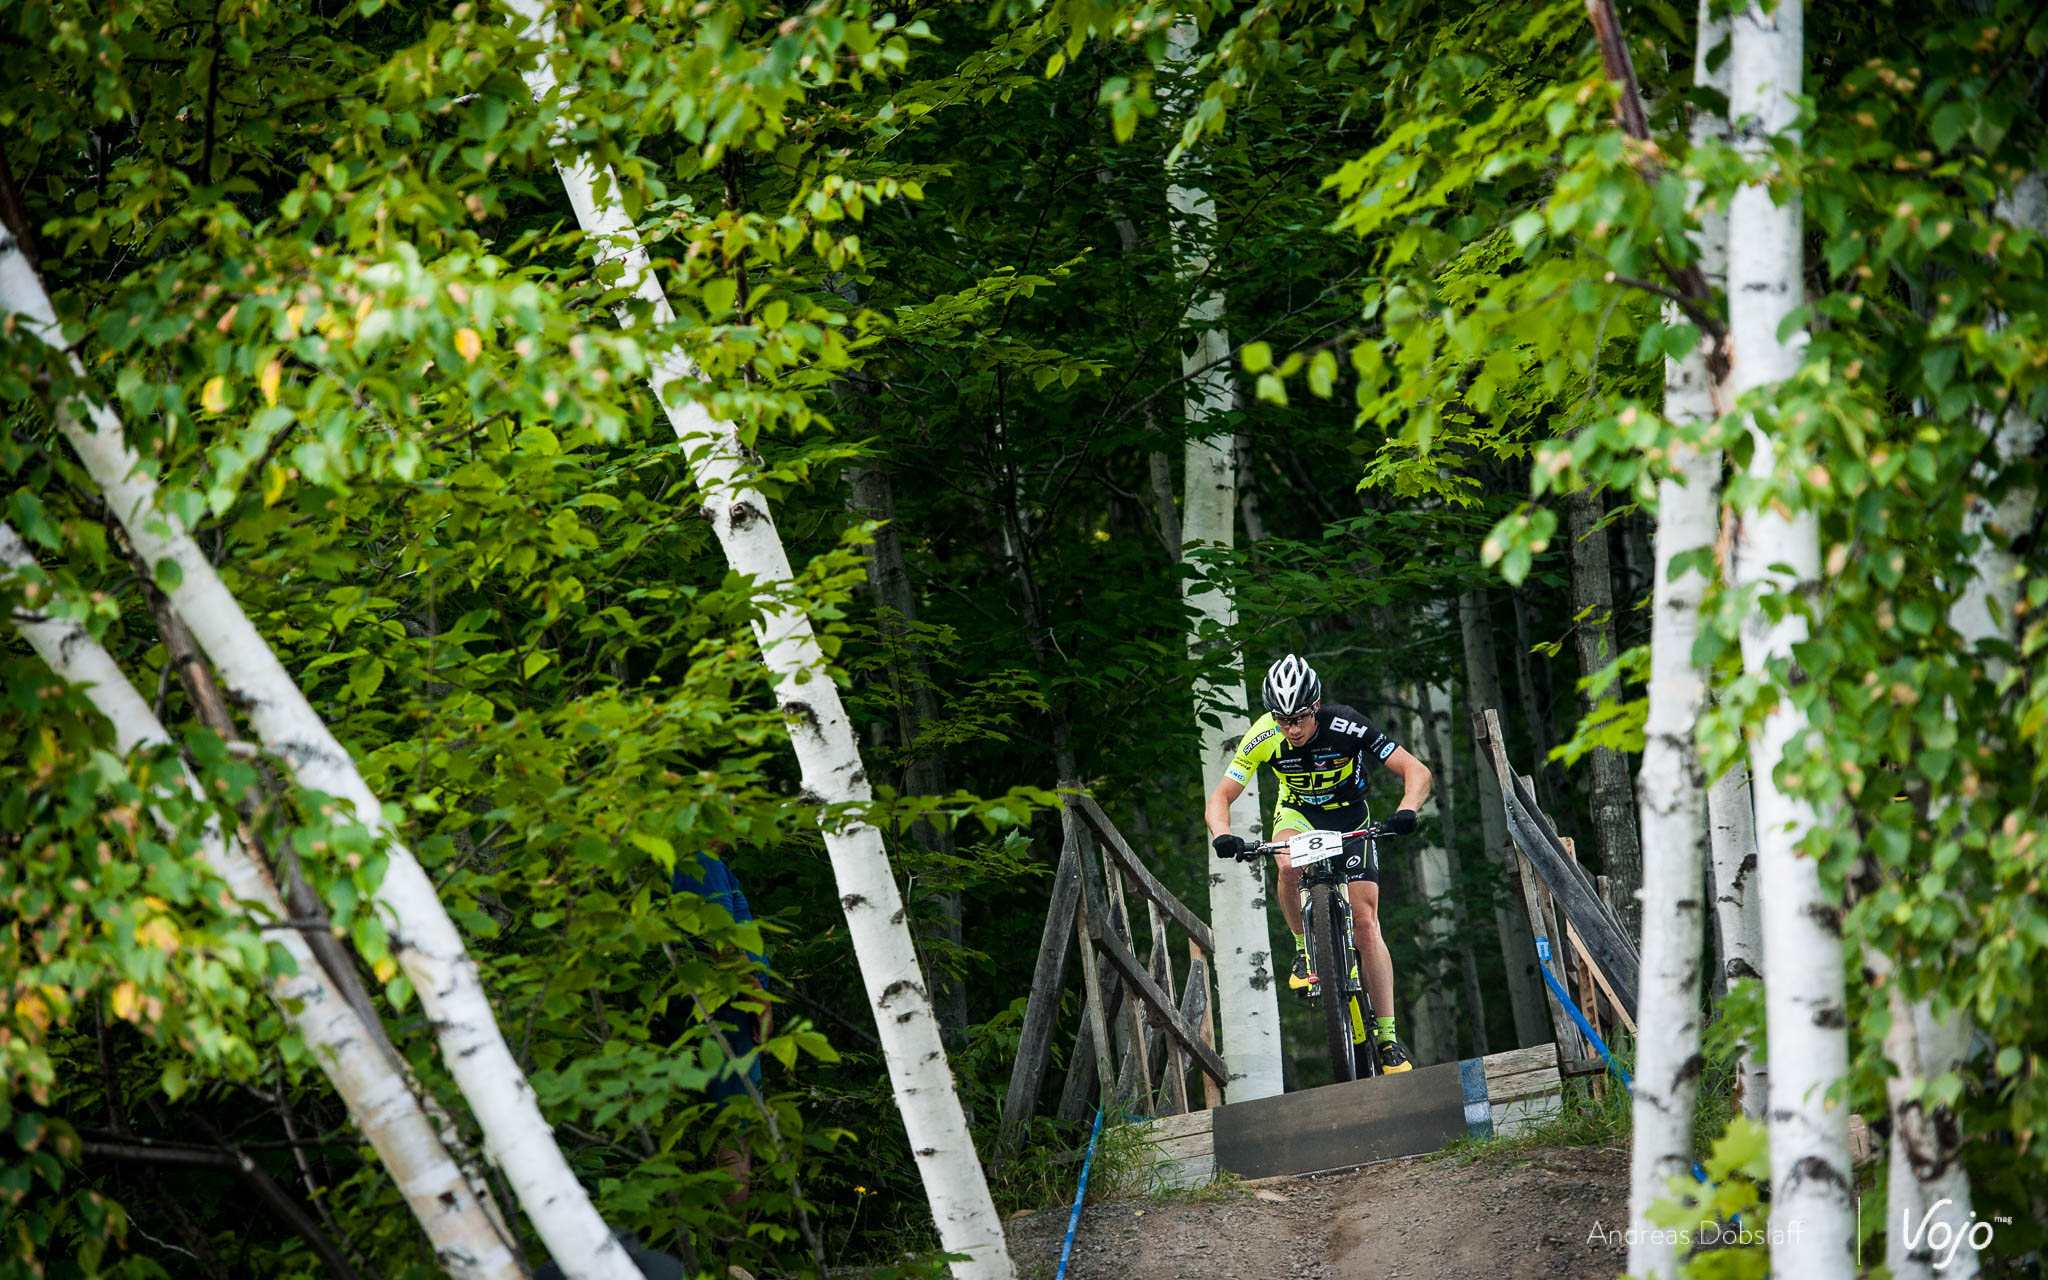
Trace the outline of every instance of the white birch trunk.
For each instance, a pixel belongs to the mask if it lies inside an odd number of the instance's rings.
[[[1698,1084],[1702,1067],[1700,1010],[1703,878],[1708,851],[1704,778],[1695,742],[1698,720],[1707,700],[1705,674],[1692,662],[1706,580],[1696,568],[1673,579],[1674,560],[1712,545],[1717,532],[1721,454],[1673,443],[1670,474],[1661,479],[1654,548],[1652,650],[1645,746],[1636,782],[1643,858],[1641,959],[1636,1076],[1632,1102],[1630,1275],[1675,1279],[1683,1255],[1650,1220],[1651,1206],[1668,1196],[1667,1182],[1690,1171]],[[1712,367],[1713,339],[1705,334],[1686,358],[1667,362],[1665,417],[1675,427],[1690,427],[1717,418],[1722,400]],[[1703,275],[1716,287],[1726,280],[1726,218],[1702,208],[1697,243]],[[1701,0],[1695,82],[1715,84],[1708,55],[1727,33]],[[1692,125],[1696,145],[1723,131],[1704,116]],[[1667,320],[1682,320],[1675,307],[1668,307]]]
[[[1758,860],[1754,817],[1746,767],[1738,764],[1726,771],[1710,788],[1707,797],[1717,924],[1724,981],[1762,978],[1762,933],[1756,889]],[[1752,1043],[1744,1042],[1737,1065],[1736,1088],[1741,1114],[1758,1123],[1766,1122],[1769,1072]]]
[[[355,1125],[374,1149],[427,1236],[442,1269],[459,1280],[518,1280],[524,1273],[400,1070],[393,1066],[346,998],[337,990],[297,929],[276,929],[265,934],[291,957],[297,973],[271,979],[270,992],[342,1099]],[[138,747],[166,745],[171,739],[107,651],[76,622],[16,615],[15,627],[58,675],[81,689],[115,729],[117,753],[125,757]],[[289,917],[268,870],[211,820],[202,835],[201,853],[233,898],[271,920]],[[16,573],[34,568],[34,558],[13,529],[0,521],[0,563]],[[187,784],[198,797],[198,782],[186,773]]]
[[[1780,1280],[1834,1280],[1854,1273],[1854,1232],[1846,1106],[1826,1098],[1847,1070],[1845,993],[1838,906],[1822,891],[1817,864],[1798,848],[1819,817],[1808,803],[1779,789],[1777,772],[1788,744],[1807,730],[1807,722],[1782,693],[1749,746],[1758,835],[1767,1023],[1773,1078],[1769,1115],[1773,1197],[1772,1275]],[[1801,204],[1793,193],[1781,205],[1763,184],[1739,188],[1730,208],[1730,328],[1735,356],[1734,389],[1743,393],[1785,382],[1798,371],[1804,335],[1778,340],[1779,324],[1802,303]],[[1803,66],[1803,0],[1780,0],[1768,13],[1754,5],[1732,16],[1731,117],[1738,122],[1738,147],[1753,160],[1765,157],[1770,138],[1792,131]],[[1737,542],[1738,579],[1786,595],[1808,594],[1817,585],[1820,568],[1817,521],[1810,512],[1786,514],[1769,505],[1743,514]],[[1808,633],[1805,618],[1795,612],[1774,623],[1757,614],[1743,635],[1744,666],[1753,677],[1790,658]],[[1770,476],[1777,466],[1773,441],[1755,429],[1751,475]]]
[[[1223,326],[1225,299],[1206,252],[1215,224],[1214,202],[1203,189],[1180,182],[1182,164],[1173,166],[1168,187],[1178,279],[1193,290],[1185,320],[1200,334],[1192,353],[1183,353],[1182,368],[1188,380],[1183,409],[1190,426],[1184,469],[1183,538],[1187,544],[1228,549],[1234,545],[1237,502],[1236,441],[1225,420],[1234,400],[1230,339]],[[1277,993],[1267,917],[1264,869],[1261,864],[1216,863],[1210,872],[1211,925],[1219,952],[1215,958],[1222,1054],[1233,1075],[1226,1089],[1228,1102],[1242,1102],[1283,1092]],[[1234,658],[1223,681],[1198,680],[1193,692],[1196,727],[1203,744],[1202,773],[1205,783],[1221,776],[1251,721],[1237,711],[1245,690],[1242,660]],[[1200,629],[1210,624],[1228,634],[1236,625],[1234,598],[1226,585],[1206,577],[1183,580],[1184,599],[1195,615],[1189,650],[1198,654]],[[1265,829],[1257,779],[1252,778],[1233,812],[1233,831],[1261,839]],[[1191,61],[1198,28],[1184,18],[1168,32],[1168,66],[1179,69]],[[1181,87],[1170,100],[1171,108],[1184,115],[1189,91]]]
[[[1972,1190],[1959,1156],[1963,1136],[1954,1112],[1923,1097],[1930,1082],[1960,1068],[1972,1025],[1965,1008],[1938,1019],[1929,1001],[1907,1000],[1889,957],[1866,952],[1865,963],[1887,986],[1892,1023],[1884,1047],[1895,1074],[1886,1082],[1892,1121],[1888,1172],[1886,1264],[1896,1280],[1931,1280],[1936,1273],[1930,1235],[1959,1242],[1940,1270],[1941,1280],[1969,1280],[1981,1271],[1981,1260],[1971,1242]],[[1980,537],[1969,577],[1950,612],[1949,622],[1973,651],[1992,641],[2017,642],[2018,559],[2012,541],[2031,527],[2038,496],[2031,489],[2015,489],[1994,503],[1974,495],[1965,511],[1965,530]],[[2039,442],[2040,425],[2020,413],[1999,420],[1986,415],[1979,420],[2001,469],[2031,454]],[[2048,201],[2041,174],[2027,174],[1996,207],[2004,222],[2039,232],[2048,229]],[[1984,678],[1996,684],[2005,677],[2005,658],[1986,656]],[[1979,480],[1993,478],[1980,467]]]
[[[885,1054],[894,1094],[928,1197],[943,1249],[968,1256],[952,1269],[963,1280],[1008,1280],[1016,1274],[958,1096],[880,832],[863,821],[840,819],[823,832],[854,951]],[[674,350],[656,357],[653,384],[699,485],[704,509],[734,570],[758,584],[762,609],[753,629],[799,763],[805,805],[860,806],[874,798],[849,721],[807,616],[786,597],[794,576],[765,499],[750,483],[751,462],[734,426],[718,419],[686,392],[702,375],[688,356]],[[582,229],[606,257],[624,263],[626,284],[652,307],[655,325],[671,323],[674,313],[619,197],[616,177],[581,156],[558,160],[558,171]],[[535,28],[528,34],[552,50],[557,38],[545,0],[513,0],[510,8]],[[556,93],[557,78],[545,54],[525,76],[536,101]]]
[[[56,406],[60,428],[94,479],[139,555],[152,566],[168,559],[178,567],[178,584],[166,592],[265,746],[288,765],[299,784],[341,800],[387,849],[387,869],[374,901],[389,914],[391,952],[411,982],[436,1035],[444,1061],[485,1134],[487,1155],[499,1165],[550,1254],[573,1280],[639,1280],[640,1274],[599,1216],[570,1169],[523,1073],[503,1037],[473,961],[420,863],[397,838],[381,804],[176,516],[158,508],[157,485],[125,441],[118,416],[105,407],[73,403]],[[20,313],[39,336],[56,347],[63,344],[47,294],[10,239],[0,243],[0,310]]]

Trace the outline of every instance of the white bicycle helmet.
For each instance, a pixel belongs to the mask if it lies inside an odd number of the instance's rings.
[[[1262,695],[1265,708],[1277,715],[1294,715],[1307,710],[1319,702],[1322,690],[1321,681],[1312,667],[1296,655],[1290,654],[1272,665],[1263,683]]]

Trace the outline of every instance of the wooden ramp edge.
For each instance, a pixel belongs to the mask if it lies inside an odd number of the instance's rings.
[[[1246,1178],[1319,1173],[1439,1150],[1457,1137],[1509,1137],[1558,1112],[1563,1097],[1556,1044],[1546,1044],[1374,1079],[1348,1082],[1175,1116],[1129,1122],[1142,1138],[1139,1185],[1160,1189],[1200,1186],[1224,1171]]]

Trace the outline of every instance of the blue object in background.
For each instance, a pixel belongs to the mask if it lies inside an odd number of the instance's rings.
[[[728,865],[714,854],[707,851],[696,854],[694,863],[688,858],[680,860],[671,878],[671,891],[692,893],[725,909],[737,924],[755,920],[741,886]],[[728,1004],[714,1014],[734,1055],[745,1056],[758,1046],[758,1018],[753,1012]],[[726,1071],[704,1091],[711,1100],[720,1101],[747,1093],[739,1071]],[[749,1064],[744,1077],[758,1085],[762,1077],[758,1055]],[[762,980],[765,987],[769,966],[765,954],[749,951],[748,956],[760,966]]]

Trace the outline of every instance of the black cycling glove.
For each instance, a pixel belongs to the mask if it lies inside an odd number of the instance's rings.
[[[1396,811],[1384,822],[1384,830],[1391,835],[1410,835],[1418,828],[1418,817],[1415,810],[1404,808]]]
[[[1233,834],[1225,833],[1214,838],[1212,844],[1216,857],[1220,859],[1241,858],[1248,842]]]

